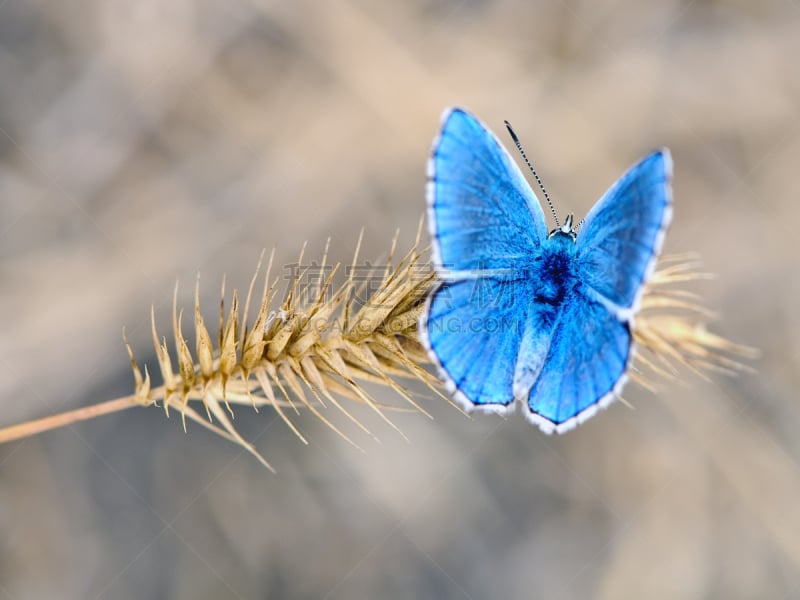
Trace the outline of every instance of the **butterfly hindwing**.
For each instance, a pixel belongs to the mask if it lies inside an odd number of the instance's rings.
[[[645,283],[653,269],[672,215],[670,184],[672,169],[672,162],[668,149],[663,149],[647,156],[625,173],[603,196],[589,212],[577,236],[577,260],[583,282],[619,310],[616,314],[629,317],[635,311]]]
[[[467,409],[478,407],[502,413],[505,407],[510,408],[514,400],[513,385],[516,360],[519,353],[526,302],[520,288],[530,287],[524,282],[510,281],[497,278],[480,278],[444,283],[431,295],[423,322],[422,334],[441,373],[454,397]]]
[[[428,169],[428,215],[434,251],[434,264],[440,277],[450,279],[459,272],[509,268],[521,257],[528,255],[537,248],[546,237],[547,231],[541,207],[519,169],[493,134],[474,117],[461,109],[452,109],[444,113],[441,133],[434,145]]]
[[[546,360],[529,394],[527,417],[546,432],[563,432],[593,415],[599,406],[603,407],[612,401],[623,385],[631,347],[631,335],[627,323],[622,322],[603,305],[577,292],[565,301],[553,330]]]

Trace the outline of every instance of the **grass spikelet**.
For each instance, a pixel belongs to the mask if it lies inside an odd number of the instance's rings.
[[[405,438],[389,416],[392,411],[417,411],[430,416],[402,384],[403,380],[422,382],[435,394],[459,408],[440,391],[440,381],[426,368],[429,360],[416,332],[425,301],[435,284],[435,274],[421,252],[420,232],[407,254],[395,261],[397,237],[393,240],[388,259],[379,265],[359,264],[361,235],[350,265],[327,264],[327,247],[320,263],[303,264],[304,246],[282,299],[278,301],[278,277],[273,277],[274,249],[267,262],[260,299],[256,294],[264,257],[262,253],[241,310],[237,290],[230,292],[230,308],[226,311],[226,285],[223,277],[216,336],[209,332],[200,307],[200,277],[195,282],[193,314],[194,345],[183,334],[183,311],[178,307],[176,286],[171,310],[172,349],[157,331],[155,312],[151,307],[151,335],[163,384],[153,388],[148,368],[140,368],[126,339],[136,392],[129,396],[0,429],[0,443],[124,409],[161,403],[168,417],[172,408],[180,413],[184,429],[190,420],[245,449],[272,470],[255,448],[240,435],[233,424],[237,409],[270,407],[304,444],[309,442],[295,421],[302,412],[308,412],[355,447],[361,449],[336,423],[337,414],[373,439],[378,439],[348,408],[348,403],[364,405]],[[710,277],[700,271],[696,257],[683,255],[662,258],[661,265],[648,282],[633,328],[636,351],[630,375],[637,382],[655,391],[652,375],[676,381],[681,366],[703,375],[712,371],[728,374],[751,369],[743,362],[759,355],[754,349],[738,345],[708,331],[704,324],[714,317],[696,295],[682,288],[686,284]],[[402,402],[388,406],[373,399],[364,387],[365,382],[390,388]],[[255,315],[250,321],[250,307],[258,305]]]
[[[709,332],[705,324],[716,317],[715,313],[703,305],[698,295],[675,286],[701,280],[712,279],[711,275],[701,272],[699,262],[695,256],[685,254],[664,257],[659,268],[648,282],[642,301],[641,309],[634,322],[633,336],[637,346],[634,358],[634,369],[631,375],[636,382],[651,390],[656,390],[646,374],[654,374],[671,381],[677,380],[679,366],[685,367],[704,378],[712,371],[733,375],[741,371],[752,371],[751,367],[741,361],[756,359],[759,354],[756,349],[735,343]]]
[[[381,265],[358,265],[361,236],[351,265],[327,265],[327,245],[321,263],[304,265],[305,245],[280,304],[276,304],[277,279],[270,283],[275,251],[270,254],[258,310],[251,324],[247,317],[263,259],[262,253],[240,315],[238,293],[233,289],[229,312],[225,313],[225,284],[223,280],[217,348],[213,347],[200,310],[198,277],[194,302],[195,354],[191,353],[181,331],[182,315],[173,301],[172,317],[176,371],[165,341],[159,341],[153,316],[153,338],[164,386],[151,390],[148,376],[142,376],[131,353],[137,397],[143,405],[164,401],[164,409],[178,408],[184,420],[191,419],[247,449],[269,466],[233,427],[235,405],[270,406],[304,444],[309,442],[293,419],[305,409],[356,448],[361,449],[331,418],[337,412],[369,436],[376,437],[348,410],[342,400],[366,405],[404,438],[387,413],[402,407],[381,405],[370,396],[361,384],[371,383],[390,387],[411,409],[430,416],[400,383],[404,379],[421,381],[442,398],[438,380],[423,367],[429,360],[417,337],[417,323],[435,281],[431,267],[422,259],[419,236],[407,254],[395,262],[397,236],[393,241],[387,261]],[[632,332],[637,345],[631,377],[646,388],[655,390],[648,374],[674,380],[681,365],[703,375],[711,370],[730,374],[749,368],[739,360],[756,357],[757,352],[706,331],[704,323],[714,317],[696,295],[679,287],[684,284],[707,278],[692,255],[665,257],[647,286]],[[206,420],[190,407],[195,400],[204,403]],[[343,270],[346,277],[340,286],[334,283]]]
[[[148,375],[142,375],[130,350],[137,400],[141,405],[163,402],[165,411],[176,408],[184,420],[193,420],[258,455],[254,448],[239,435],[233,424],[238,405],[270,406],[303,443],[309,443],[294,418],[306,410],[355,447],[361,448],[334,423],[336,412],[370,436],[375,437],[344,405],[343,399],[366,405],[402,436],[388,414],[393,409],[375,401],[361,384],[377,383],[391,388],[410,409],[428,414],[401,384],[402,378],[421,381],[438,394],[436,378],[419,365],[425,355],[415,333],[424,300],[434,281],[431,269],[422,259],[419,234],[408,254],[395,261],[396,236],[388,259],[378,267],[358,264],[359,242],[351,265],[327,264],[327,247],[321,263],[304,264],[305,245],[279,304],[276,297],[277,280],[270,282],[275,252],[270,254],[259,303],[254,294],[263,260],[263,253],[240,312],[237,290],[231,292],[230,308],[226,311],[225,280],[221,290],[219,325],[215,348],[201,312],[199,275],[194,289],[194,351],[183,335],[183,312],[177,307],[177,286],[172,307],[173,347],[171,351],[156,329],[155,312],[151,311],[153,341],[164,385],[151,389]],[[252,304],[259,305],[253,320],[248,322],[248,313]],[[205,418],[192,407],[197,401],[204,405]],[[336,284],[344,273],[344,283]],[[270,468],[259,454],[259,460]]]

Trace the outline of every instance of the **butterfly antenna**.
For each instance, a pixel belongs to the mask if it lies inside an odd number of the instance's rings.
[[[553,216],[556,226],[560,228],[560,224],[552,202],[548,194],[543,185],[542,181],[533,167],[521,145],[520,141],[507,120],[504,122],[511,137],[523,158],[526,164],[534,176],[545,198]]]

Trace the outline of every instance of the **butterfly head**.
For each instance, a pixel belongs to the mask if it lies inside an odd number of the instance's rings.
[[[577,237],[577,232],[575,227],[573,227],[574,218],[573,214],[568,214],[565,220],[564,224],[549,232],[548,239],[558,235],[568,236],[574,243]]]
[[[573,226],[574,216],[569,213],[563,225],[559,225],[556,211],[550,198],[539,176],[533,167],[526,154],[517,136],[508,121],[504,122],[516,146],[529,169],[534,176],[545,198],[555,220],[557,227],[549,232],[548,239],[552,238],[557,235],[562,235],[567,237],[574,243],[577,237],[577,228]]]

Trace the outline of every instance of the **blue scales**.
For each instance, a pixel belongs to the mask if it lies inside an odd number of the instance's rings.
[[[601,197],[578,228],[570,217],[548,234],[542,207],[515,162],[493,134],[470,113],[456,108],[444,112],[442,129],[429,159],[427,198],[434,267],[440,283],[430,296],[420,322],[421,337],[452,396],[465,408],[507,414],[519,403],[528,419],[547,433],[567,431],[612,402],[622,389],[633,353],[632,326],[646,281],[654,269],[671,216],[671,158],[666,148],[648,155],[628,171]]]

